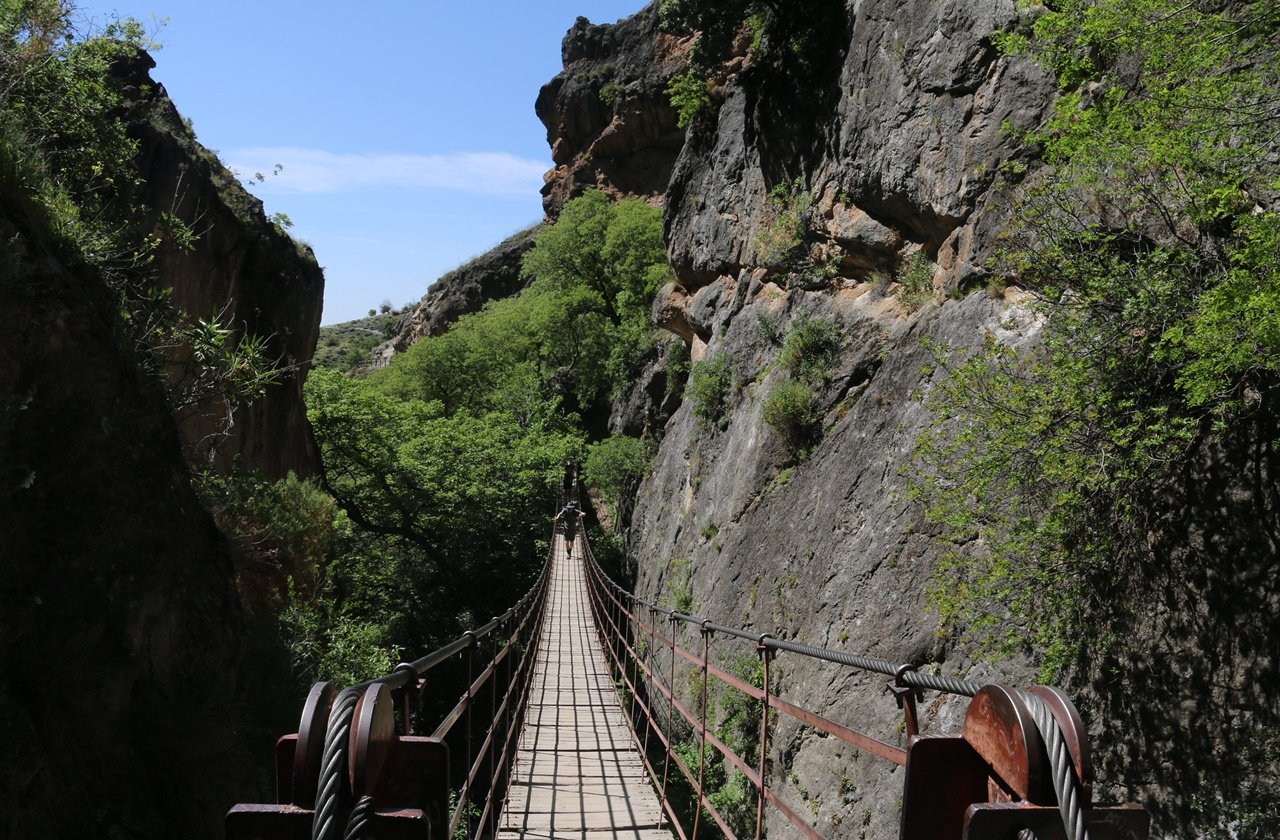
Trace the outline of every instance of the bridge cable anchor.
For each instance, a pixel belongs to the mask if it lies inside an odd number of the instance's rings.
[[[887,688],[893,695],[899,708],[904,712],[905,733],[908,740],[919,735],[919,729],[917,709],[917,689],[906,684],[905,677],[907,673],[917,671],[916,666],[909,663],[904,663],[896,669],[893,682],[888,684]]]
[[[400,662],[391,672],[393,676],[400,673],[406,674],[406,683],[399,691],[401,722],[401,735],[411,735],[413,731],[413,720],[417,716],[421,703],[421,692],[425,682],[420,676],[417,669],[411,664],[406,662]]]

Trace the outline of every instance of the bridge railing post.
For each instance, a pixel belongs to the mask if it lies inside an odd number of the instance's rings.
[[[762,840],[763,836],[766,799],[769,738],[770,698],[770,663],[774,653],[765,643],[770,634],[762,634],[757,644],[757,651],[762,663],[762,701],[758,766],[759,782],[757,786],[757,808],[754,840]]]

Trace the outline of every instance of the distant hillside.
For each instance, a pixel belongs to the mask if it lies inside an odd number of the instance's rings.
[[[331,369],[346,373],[350,373],[369,364],[372,350],[395,335],[408,308],[385,311],[368,317],[321,327],[313,360],[313,367]]]

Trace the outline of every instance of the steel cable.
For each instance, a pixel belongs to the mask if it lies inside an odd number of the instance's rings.
[[[354,713],[360,694],[354,687],[342,691],[335,700],[331,710],[324,745],[319,786],[311,833],[312,840],[336,840],[338,827],[336,816],[341,782],[346,763],[350,730]]]
[[[643,606],[666,615],[674,620],[696,625],[717,632],[755,641],[770,650],[791,652],[818,659],[896,677],[906,686],[971,697],[981,690],[982,683],[941,675],[924,674],[912,669],[903,671],[905,663],[898,663],[774,638],[770,635],[718,624],[694,615],[684,613],[643,600],[614,583],[596,565],[595,572],[617,595],[630,599],[633,604]]]
[[[1025,691],[1017,691],[1018,695],[1030,710],[1047,750],[1056,794],[1068,840],[1088,840],[1088,834],[1084,821],[1080,791],[1065,739],[1050,708],[1040,697]]]
[[[361,797],[352,810],[348,820],[343,840],[363,840],[366,836],[371,823],[374,809],[374,801],[372,796],[365,795]]]

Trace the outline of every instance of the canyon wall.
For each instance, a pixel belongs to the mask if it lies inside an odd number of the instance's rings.
[[[766,29],[758,44],[740,34],[734,53],[708,75],[709,104],[693,115],[663,199],[667,242],[675,277],[654,303],[654,320],[686,343],[692,363],[713,360],[727,372],[720,404],[707,408],[688,395],[661,429],[642,423],[670,387],[646,395],[658,370],[650,370],[614,412],[615,431],[647,431],[658,444],[652,472],[639,489],[630,521],[629,561],[637,593],[734,626],[884,659],[925,663],[962,677],[1028,685],[1038,676],[1030,660],[996,660],[939,627],[925,597],[946,549],[907,490],[916,440],[934,419],[925,404],[940,376],[931,346],[963,353],[992,340],[1017,349],[1034,346],[1040,327],[1020,292],[989,268],[1021,176],[1039,164],[1015,135],[1044,121],[1055,96],[1055,83],[1031,63],[999,56],[989,35],[1035,13],[1006,0],[964,4],[931,0],[822,0],[788,15],[788,29]],[[1095,743],[1100,799],[1144,801],[1156,817],[1156,836],[1181,836],[1192,822],[1212,819],[1218,796],[1236,797],[1251,784],[1248,754],[1277,718],[1277,658],[1265,639],[1275,637],[1280,591],[1263,581],[1274,564],[1276,507],[1257,480],[1276,467],[1261,437],[1205,455],[1186,495],[1170,502],[1182,524],[1152,536],[1152,568],[1136,571],[1135,596],[1158,606],[1138,623],[1117,661],[1081,662],[1058,678],[1080,706]],[[827,836],[897,837],[902,786],[899,771],[782,719],[771,750],[775,783],[786,801]],[[797,325],[826,319],[839,325],[840,350],[815,389],[821,440],[802,448],[763,420],[766,398],[787,377],[780,338]],[[901,745],[897,708],[878,677],[782,655],[774,675],[787,695]],[[546,191],[550,206],[579,184],[613,185],[612,158],[581,128],[574,142],[564,127],[585,125],[583,101],[559,76],[538,100],[558,164]],[[599,58],[581,44],[629,43],[638,24],[656,31],[652,6],[618,27],[575,25],[565,40],[566,70],[585,82],[629,62],[614,55]],[[926,731],[955,732],[967,701],[926,696]],[[752,645],[717,639],[712,647],[726,664],[754,658]],[[793,837],[779,818],[768,826],[770,836]]]

